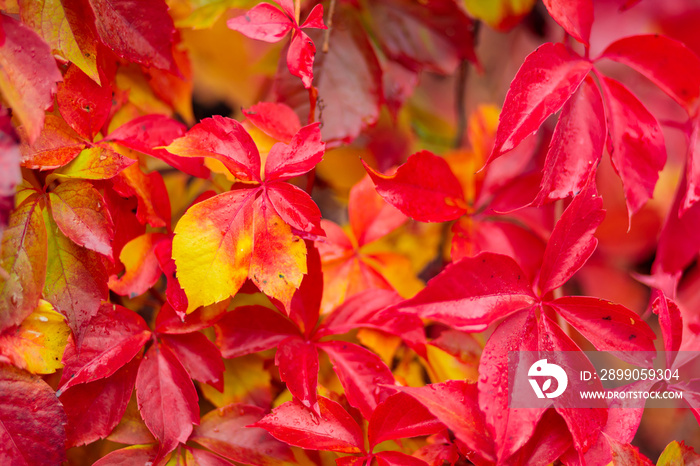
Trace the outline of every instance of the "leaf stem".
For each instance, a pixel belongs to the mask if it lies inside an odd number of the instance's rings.
[[[333,24],[333,20],[334,12],[336,4],[336,0],[330,0],[330,2],[327,16],[326,23],[327,28],[324,33],[324,40],[322,48],[323,53],[327,53],[329,51],[330,35],[332,30]]]
[[[294,10],[295,20],[298,26],[300,23],[300,16],[301,4],[301,0],[294,0]]]

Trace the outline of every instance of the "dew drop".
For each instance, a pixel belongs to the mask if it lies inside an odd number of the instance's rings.
[[[42,322],[48,322],[49,319],[45,316],[39,316],[39,320]]]

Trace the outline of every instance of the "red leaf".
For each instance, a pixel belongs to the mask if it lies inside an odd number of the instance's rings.
[[[220,351],[204,334],[197,332],[185,334],[160,335],[161,341],[175,354],[177,358],[193,379],[204,383],[208,383],[219,391],[223,393],[224,385],[223,373],[224,371],[224,365]]]
[[[607,131],[605,120],[605,112],[601,95],[592,78],[588,75],[570,100],[564,105],[552,139],[545,163],[543,176],[539,193],[534,203],[540,205],[546,202],[575,195],[584,189],[590,173],[595,170],[602,157]],[[581,157],[584,153],[588,157]]]
[[[140,366],[136,380],[137,398],[139,409],[148,428],[160,442],[159,457],[163,456],[177,447],[178,443],[186,443],[192,431],[192,423],[199,423],[199,410],[197,392],[188,374],[168,346],[155,342],[147,352]]]
[[[168,13],[168,7],[164,0],[155,0],[147,3],[133,2],[129,0],[89,0],[95,15],[95,25],[101,41],[121,57],[148,67],[152,66],[161,69],[177,74],[178,70],[172,54],[172,44],[175,34],[175,28],[172,19]]]
[[[63,357],[64,368],[61,380],[61,391],[65,391],[72,386],[97,380],[110,376],[134,358],[141,350],[146,341],[151,337],[151,333],[143,318],[134,312],[123,307],[113,304],[104,303],[99,309],[97,314],[92,320],[84,335],[82,344],[79,350],[76,346],[74,338],[70,338],[65,350]]]
[[[240,123],[233,119],[216,115],[211,118],[206,118],[189,130],[186,135],[175,140],[165,149],[171,153],[183,157],[212,157],[222,162],[234,176],[243,181],[260,181],[260,170],[261,164],[258,149],[251,137]]]
[[[307,272],[299,288],[295,293],[290,304],[290,308],[289,317],[298,327],[307,339],[311,336],[318,324],[323,288],[323,276],[320,256],[318,250],[311,241],[306,241],[307,251]]]
[[[321,142],[320,123],[314,123],[300,129],[293,137],[289,144],[277,143],[271,148],[266,160],[265,169],[265,179],[269,181],[276,180],[284,180],[304,174],[312,169],[321,161],[325,148],[325,143]]]
[[[299,232],[306,232],[312,235],[325,236],[324,232],[320,225],[321,217],[321,213],[317,205],[306,192],[295,186],[289,183],[281,182],[273,182],[266,185],[266,193],[270,203],[274,208],[277,213],[285,222]]]
[[[266,429],[274,437],[288,444],[306,449],[352,453],[356,453],[364,450],[363,434],[361,429],[349,414],[345,411],[341,405],[327,398],[318,397],[321,417],[298,402],[292,401],[282,404],[271,413],[251,426]]]
[[[590,38],[591,28],[594,17],[593,5],[592,0],[544,0],[543,2],[549,13],[556,22],[569,34],[575,39],[588,47]]]
[[[45,110],[53,104],[53,96],[57,91],[56,82],[63,80],[49,46],[30,28],[3,13],[0,17],[2,33],[2,44],[0,44],[0,61],[2,65],[0,69],[0,90],[6,103],[13,111],[25,128],[29,143],[33,144],[39,136],[44,123]]]
[[[700,97],[700,58],[691,50],[682,43],[668,37],[656,34],[625,37],[608,46],[598,59],[607,58],[624,64],[636,70],[652,81],[671,97],[692,114],[697,106],[697,102]]]
[[[533,433],[528,443],[507,459],[504,464],[509,465],[516,466],[524,464],[550,464],[565,453],[571,445],[571,436],[568,431],[568,428],[562,417],[553,409],[550,409],[545,412]]]
[[[93,466],[122,466],[128,464],[154,464],[154,461],[158,455],[158,445],[135,445],[113,451],[98,460]]]
[[[226,309],[229,303],[227,300],[213,305],[199,308],[193,312],[187,315],[178,313],[167,303],[160,309],[156,317],[156,332],[174,335],[195,332],[210,327],[222,318],[227,313]]]
[[[175,312],[184,316],[188,307],[188,303],[186,295],[179,282],[176,275],[176,266],[172,256],[172,239],[160,241],[156,246],[155,252],[160,268],[167,279],[166,296],[167,301]]]
[[[597,193],[593,175],[591,175],[587,185],[570,203],[555,226],[546,247],[539,279],[539,286],[541,295],[560,287],[580,269],[594,252],[598,242],[594,235],[596,229],[604,219],[605,212],[602,208],[602,199]]]
[[[391,371],[378,355],[356,344],[339,341],[331,341],[316,344],[327,353],[333,365],[334,370],[343,386],[349,404],[359,409],[365,419],[369,419],[379,403],[388,397],[387,389],[382,389],[381,384],[393,385],[395,381]]]
[[[529,307],[535,303],[536,299],[524,273],[510,257],[491,253],[483,253],[473,258],[465,258],[449,265],[439,274],[430,281],[424,290],[398,306],[400,310],[409,311],[422,317],[437,320],[457,328],[470,331],[482,331],[494,321],[521,309]]]
[[[229,459],[247,464],[252,464],[260,466],[281,466],[285,461],[294,462],[294,457],[289,447],[272,438],[262,429],[247,426],[261,419],[265,414],[264,410],[258,407],[242,404],[233,404],[225,407],[213,410],[202,417],[200,425],[195,427],[190,440],[195,442]]]
[[[407,221],[406,216],[393,206],[385,201],[377,192],[369,176],[366,176],[351,189],[348,206],[349,222],[359,247],[365,245],[385,236]]]
[[[546,118],[558,111],[574,93],[588,73],[592,66],[590,62],[569,51],[563,44],[546,43],[528,56],[513,80],[505,100],[501,114],[494,147],[489,160],[490,161],[513,149],[528,136],[536,131]]]
[[[301,128],[301,124],[299,118],[290,107],[284,104],[269,102],[261,102],[241,111],[251,123],[271,137],[288,144]]]
[[[203,158],[191,158],[179,157],[159,147],[166,146],[185,134],[186,128],[182,123],[163,115],[153,114],[135,118],[123,124],[109,134],[104,140],[115,142],[127,148],[147,154],[160,159],[172,166],[191,175],[204,178],[209,176],[209,169],[205,167]]]
[[[287,65],[291,74],[300,78],[305,88],[310,88],[313,81],[313,71],[314,57],[316,52],[316,48],[312,39],[305,33],[299,30],[294,32],[287,53]]]
[[[396,451],[384,451],[375,455],[375,457],[379,466],[429,466],[426,462],[418,458]]]
[[[614,167],[622,180],[628,209],[630,217],[640,209],[652,196],[658,177],[658,172],[664,167],[666,160],[666,152],[663,135],[660,126],[654,117],[647,109],[628,89],[613,79],[602,77],[600,81],[607,102],[609,135],[608,147]]]
[[[554,308],[600,351],[613,351],[617,357],[633,364],[648,367],[656,353],[653,341],[656,337],[652,329],[637,314],[621,305],[597,298],[580,296],[572,296],[557,299],[548,304]],[[635,352],[647,352],[646,355],[635,354]]]
[[[663,291],[657,290],[653,290],[651,298],[651,302],[652,310],[658,317],[664,344],[664,349],[666,353],[667,368],[671,367],[675,355],[669,353],[679,351],[681,346],[683,330],[683,322],[681,313],[679,308],[675,302],[664,295]]]
[[[61,231],[75,243],[109,257],[112,257],[112,240],[114,236],[114,225],[108,209],[102,196],[89,182],[80,180],[69,180],[60,184],[53,190],[49,194],[52,215]]]
[[[591,383],[579,381],[572,377],[568,383],[573,389],[565,392],[559,397],[554,400],[555,409],[565,420],[577,451],[583,452],[593,446],[606,422],[608,416],[607,403],[603,400],[591,401],[590,407],[586,409],[571,407],[570,394],[582,391],[603,391],[600,380],[595,380]],[[576,344],[554,323],[547,317],[543,315],[539,327],[540,351],[546,352],[551,359],[551,363],[557,364],[570,374],[576,373],[582,369],[594,372],[595,368]]]
[[[514,408],[509,407],[509,370],[520,351],[538,351],[538,331],[534,308],[510,316],[499,325],[489,339],[483,351],[479,364],[479,405],[484,414],[485,420],[493,435],[497,456],[501,461],[507,459],[527,443],[533,434],[535,427],[546,409]]]
[[[99,85],[79,68],[73,64],[68,69],[61,84],[58,87],[57,101],[60,114],[73,129],[84,138],[92,140],[108,120],[112,106],[112,89],[107,78],[102,74],[103,87]]]
[[[467,207],[461,185],[444,159],[427,151],[422,151],[410,156],[405,164],[399,167],[394,175],[384,175],[375,171],[363,161],[365,168],[374,182],[378,193],[389,203],[410,217],[420,221],[431,222],[439,222],[453,220],[466,213]]]
[[[44,298],[53,305],[55,309],[67,317],[68,323],[76,338],[79,346],[84,332],[93,316],[97,313],[102,302],[108,299],[107,275],[105,259],[101,256],[94,252],[76,245],[61,233],[53,219],[45,211],[44,218],[48,235],[48,259],[44,289]]]
[[[476,384],[455,380],[427,385],[423,387],[395,387],[412,396],[426,407],[433,415],[450,429],[460,441],[464,442],[469,449],[481,455],[489,461],[495,461],[492,441],[489,436],[483,414],[479,409],[477,403],[477,388]]]
[[[11,119],[6,109],[0,109],[0,202],[0,239],[4,229],[8,226],[9,222],[10,211],[14,209],[15,205],[14,198],[17,187],[22,181],[22,176],[20,168],[21,156],[19,148],[19,139],[14,127],[12,126]]]
[[[282,40],[287,33],[293,28],[294,24],[293,20],[277,8],[267,3],[260,3],[245,13],[244,15],[229,19],[226,24],[230,29],[235,30],[250,38],[272,43]]]
[[[314,84],[325,104],[322,117],[320,107],[316,106],[314,120],[324,122],[321,129],[322,139],[328,143],[348,142],[357,137],[362,130],[372,125],[378,120],[380,107],[382,100],[382,71],[374,50],[360,22],[355,8],[341,3],[337,5],[333,19],[334,26],[330,33],[330,41],[333,45],[327,53],[321,53],[316,57],[314,65]],[[275,82],[274,90],[277,100],[288,104],[304,122],[307,118],[309,113],[308,91],[296,78],[286,72],[286,61],[281,61]],[[324,43],[324,34],[319,31],[310,31],[309,35],[315,44]]]
[[[3,463],[11,465],[40,464],[61,464],[65,459],[65,433],[66,415],[53,390],[40,378],[5,364],[0,364],[0,450]]]
[[[377,406],[369,421],[368,436],[370,448],[388,440],[430,435],[437,433],[445,429],[443,424],[421,404],[417,402],[415,398],[405,393],[399,392],[389,397]]]
[[[401,297],[393,291],[380,289],[369,289],[352,296],[346,300],[329,315],[324,319],[322,324],[317,333],[318,338],[328,335],[336,335],[346,333],[350,331],[373,321],[378,312],[402,301]]]
[[[170,199],[162,175],[156,171],[147,174],[143,172],[138,164],[133,164],[120,172],[113,180],[115,190],[124,197],[137,196],[138,206],[136,214],[139,221],[143,224],[148,224],[154,227],[166,227],[170,231],[171,217],[171,210]]]
[[[284,340],[279,344],[275,357],[275,363],[279,368],[281,380],[286,383],[287,387],[293,396],[297,398],[303,405],[320,415],[317,393],[319,362],[318,354],[314,343],[305,341],[295,335]]]
[[[274,310],[260,306],[241,306],[226,314],[215,326],[217,337],[217,342],[225,358],[232,358],[272,348],[291,336],[300,334],[298,328],[286,317]]]
[[[47,266],[47,234],[40,204],[41,197],[35,195],[28,198],[11,214],[8,227],[2,236],[2,244],[0,248],[0,263],[2,267],[3,277],[0,282],[0,332],[11,326],[18,325],[33,312],[41,298]]]
[[[443,74],[452,74],[460,61],[465,59],[476,63],[473,39],[473,22],[458,4],[449,0],[428,0],[424,2],[414,2],[407,0],[383,0],[370,3],[371,17],[374,23],[374,31],[384,52],[390,58],[413,70],[426,69]]]
[[[28,143],[29,136],[27,135],[24,126],[18,130],[22,140],[20,151],[22,155],[21,162],[22,166],[33,169],[48,170],[64,166],[74,159],[87,145],[85,141],[76,134],[66,123],[62,118],[50,114],[45,117],[45,122],[38,137],[32,144]]]
[[[110,434],[120,421],[125,412],[133,391],[138,367],[142,358],[135,358],[109,377],[84,384],[76,385],[61,393],[60,400],[64,407],[68,417],[68,422],[66,428],[68,447],[84,445],[106,437]]]
[[[686,154],[686,160],[685,175],[687,182],[687,188],[685,191],[679,215],[682,216],[692,208],[700,199],[700,118],[697,117],[692,119],[692,128],[688,140],[688,146]]]

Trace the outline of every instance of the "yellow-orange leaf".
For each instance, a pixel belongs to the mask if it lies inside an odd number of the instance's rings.
[[[37,309],[25,319],[21,325],[0,336],[0,355],[9,359],[11,363],[17,367],[36,374],[50,374],[63,367],[61,361],[70,331],[63,316],[54,310],[52,305],[46,301],[40,300]]]

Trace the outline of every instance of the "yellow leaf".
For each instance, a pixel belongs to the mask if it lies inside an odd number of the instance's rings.
[[[502,31],[506,31],[517,25],[524,16],[529,13],[534,5],[535,0],[464,0],[465,7],[471,16],[484,22],[495,29]]]
[[[8,358],[13,365],[20,368],[36,374],[50,374],[63,367],[61,362],[70,331],[69,327],[65,322],[64,316],[55,311],[50,303],[41,299],[37,308],[17,327],[0,336],[0,355]]]
[[[427,360],[425,366],[433,383],[438,383],[450,380],[477,380],[478,374],[477,368],[479,363],[469,364],[433,345],[426,345],[427,355]]]
[[[371,329],[363,328],[358,330],[357,335],[358,340],[364,345],[380,356],[384,363],[391,367],[394,356],[401,343],[401,339],[396,336],[387,334],[383,332]]]

